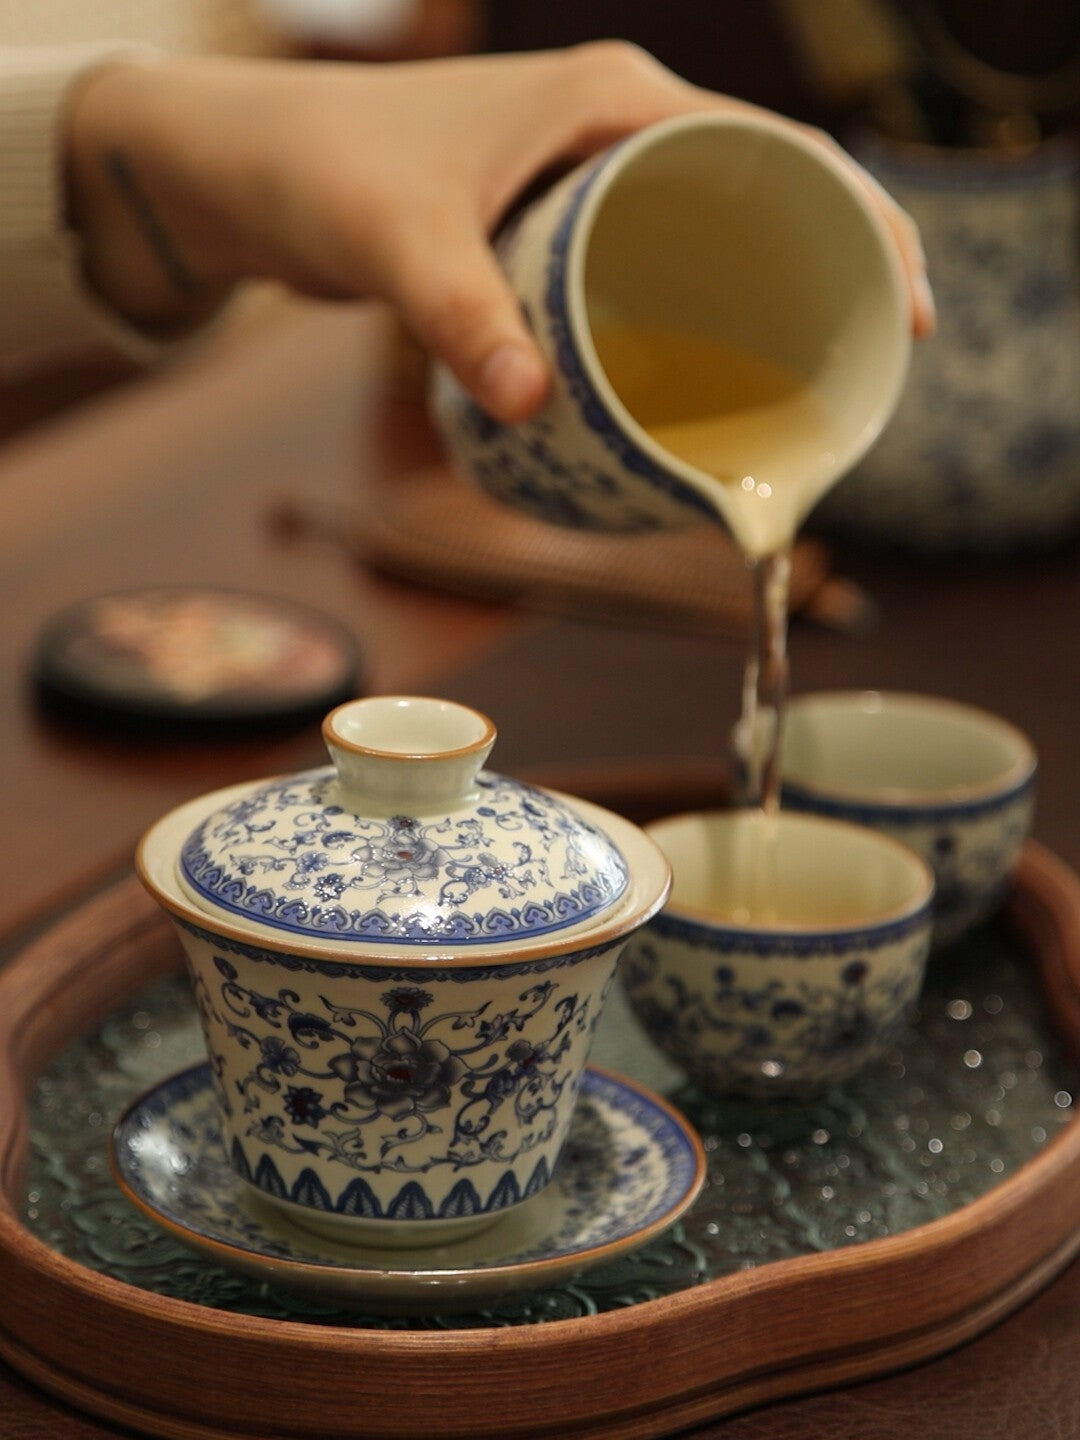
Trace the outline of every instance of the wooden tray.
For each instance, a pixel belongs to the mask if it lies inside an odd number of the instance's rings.
[[[631,1307],[532,1326],[423,1332],[319,1326],[222,1312],[144,1291],[66,1260],[22,1224],[26,1139],[23,1096],[48,1061],[152,980],[180,965],[171,929],[133,880],[125,880],[52,926],[0,973],[0,1355],[32,1382],[95,1414],[159,1436],[196,1440],[310,1440],[414,1440],[418,1434],[465,1440],[519,1440],[546,1435],[594,1440],[639,1440],[664,1435],[770,1399],[885,1372],[927,1358],[980,1333],[1043,1286],[1080,1250],[1080,1128],[1071,1117],[1036,1156],[982,1197],[943,1218],[891,1237],[763,1265]],[[1048,852],[1032,843],[1024,856],[1009,914],[1037,968],[1047,1005],[1071,1050],[1080,1048],[1080,880]],[[657,808],[647,782],[637,787],[638,819]],[[613,773],[591,792],[608,800],[628,777]],[[669,807],[680,778],[661,787]]]

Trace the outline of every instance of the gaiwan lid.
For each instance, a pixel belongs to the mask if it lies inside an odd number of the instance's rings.
[[[461,704],[421,697],[379,696],[348,702],[329,712],[322,729],[333,765],[230,789],[180,842],[178,884],[199,909],[313,941],[466,947],[533,941],[600,918],[622,898],[630,880],[627,861],[614,841],[566,797],[482,769],[497,735],[489,718]]]

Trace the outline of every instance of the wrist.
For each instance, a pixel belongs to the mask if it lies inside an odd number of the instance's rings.
[[[195,242],[196,230],[185,211],[180,156],[184,137],[172,133],[168,107],[160,104],[171,66],[141,56],[112,59],[87,72],[73,87],[63,130],[65,197],[68,223],[80,240],[84,281],[109,307],[130,324],[157,336],[168,336],[200,324],[220,306],[232,288],[205,244]]]

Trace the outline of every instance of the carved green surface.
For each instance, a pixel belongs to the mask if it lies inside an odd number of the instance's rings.
[[[513,1296],[477,1314],[377,1319],[276,1295],[178,1244],[130,1206],[112,1182],[107,1156],[110,1128],[129,1100],[152,1083],[202,1057],[203,1049],[190,991],[180,978],[156,986],[110,1017],[95,1034],[69,1049],[41,1076],[29,1101],[31,1144],[24,1221],[35,1234],[70,1259],[146,1289],[223,1310],[321,1323],[401,1328],[507,1326],[598,1312],[669,1294],[747,1267],[899,1233],[963,1206],[993,1188],[1031,1157],[1072,1117],[1077,1078],[1050,1036],[1037,991],[1015,942],[1000,927],[991,927],[932,964],[917,1016],[890,1056],[844,1086],[804,1106],[709,1101],[681,1085],[680,1077],[643,1038],[616,988],[611,994],[592,1059],[662,1090],[697,1124],[709,1157],[709,1182],[690,1213],[658,1239],[568,1285]]]

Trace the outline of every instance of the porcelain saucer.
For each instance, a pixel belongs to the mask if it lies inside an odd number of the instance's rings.
[[[551,1285],[637,1247],[673,1223],[694,1201],[704,1181],[705,1161],[700,1139],[686,1120],[654,1092],[612,1072],[591,1067],[585,1073],[568,1140],[548,1188],[475,1236],[420,1250],[349,1248],[294,1228],[235,1174],[227,1157],[208,1065],[200,1064],[157,1084],[132,1104],[115,1127],[110,1157],[114,1176],[127,1199],[174,1238],[267,1287],[379,1313],[471,1308],[508,1292]]]

